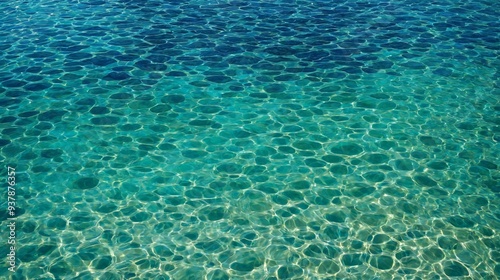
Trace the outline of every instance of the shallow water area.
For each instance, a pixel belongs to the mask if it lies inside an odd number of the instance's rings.
[[[1,279],[463,279],[495,279],[500,277],[499,143],[500,139],[499,4],[495,1],[291,1],[41,1],[13,1],[0,5],[0,159],[4,164],[1,174],[6,179],[8,166],[16,168],[16,271],[9,272],[7,260],[0,270]],[[7,199],[0,200],[1,238],[8,235]],[[0,244],[0,256],[9,254],[8,244]]]

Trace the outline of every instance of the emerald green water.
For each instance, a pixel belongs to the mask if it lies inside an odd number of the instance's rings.
[[[446,279],[497,279],[500,275],[499,143],[500,139],[499,56],[499,4],[495,1],[241,1],[39,1],[0,3],[0,155],[3,180],[7,180],[7,165],[16,168],[16,270],[10,273],[6,256],[0,271],[1,279]],[[3,257],[10,253],[8,239],[7,184],[0,203],[1,239],[0,252]]]

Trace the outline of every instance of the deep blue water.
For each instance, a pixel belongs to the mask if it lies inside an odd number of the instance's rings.
[[[0,4],[0,156],[3,178],[7,178],[7,166],[16,168],[16,269],[10,273],[6,257],[0,272],[1,279],[495,279],[500,278],[500,188],[499,159],[500,146],[499,3],[495,1],[156,1],[40,1],[8,1]],[[7,198],[7,184],[0,203],[1,239],[0,256],[9,254]]]

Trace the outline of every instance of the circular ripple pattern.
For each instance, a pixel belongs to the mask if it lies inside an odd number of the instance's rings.
[[[453,277],[463,279],[494,279],[500,277],[499,143],[500,137],[498,6],[496,1],[343,1],[183,1],[89,0],[64,2],[43,0],[2,4],[0,39],[0,160],[17,168],[17,272],[0,271],[1,278],[24,279],[438,279]],[[7,214],[1,210],[1,236],[7,236]]]

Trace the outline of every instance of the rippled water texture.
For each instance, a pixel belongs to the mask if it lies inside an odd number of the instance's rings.
[[[7,195],[1,194],[1,279],[450,279],[497,279],[500,275],[499,143],[500,139],[499,64],[500,5],[498,1],[423,1],[419,0],[363,1],[167,1],[63,1],[7,1],[0,4],[0,115],[2,177],[6,179],[7,165],[17,168],[17,271],[7,272]]]

